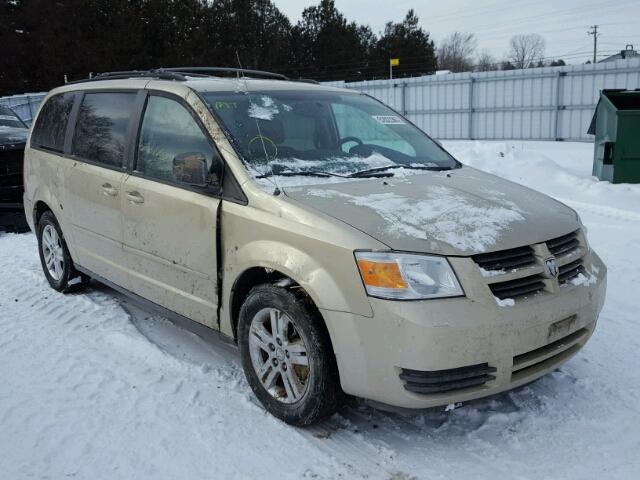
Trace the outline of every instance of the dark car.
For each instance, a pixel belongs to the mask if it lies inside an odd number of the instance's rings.
[[[22,205],[23,183],[23,162],[24,150],[29,130],[27,125],[9,108],[0,106],[0,229],[23,230],[26,226],[24,218]]]

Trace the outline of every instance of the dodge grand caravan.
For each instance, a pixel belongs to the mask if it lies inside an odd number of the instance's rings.
[[[335,412],[345,394],[383,406],[417,410],[490,395],[525,384],[557,368],[579,350],[592,334],[605,297],[606,268],[588,243],[580,218],[572,209],[540,193],[461,164],[403,116],[367,95],[255,71],[239,71],[230,79],[226,69],[181,69],[110,73],[52,90],[42,104],[26,149],[24,206],[32,229],[37,233],[42,268],[50,286],[63,293],[83,288],[92,277],[171,317],[196,321],[237,341],[248,384],[268,411],[288,423],[305,426]]]

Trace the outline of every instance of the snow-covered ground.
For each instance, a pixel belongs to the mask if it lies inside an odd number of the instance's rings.
[[[637,313],[640,290],[640,186],[612,185],[591,178],[591,144],[488,142],[445,142],[445,146],[463,162],[545,192],[576,208],[589,230],[590,241],[609,267],[608,298],[595,334],[589,344],[563,368],[528,386],[493,398],[472,402],[452,411],[435,410],[412,416],[384,413],[365,407],[349,407],[321,425],[304,430],[291,428],[270,417],[255,403],[243,377],[235,349],[214,338],[203,339],[133,307],[108,288],[95,285],[87,294],[63,296],[49,289],[39,268],[34,235],[0,235],[0,478],[155,479],[305,478],[436,479],[623,479],[640,478],[640,321]]]

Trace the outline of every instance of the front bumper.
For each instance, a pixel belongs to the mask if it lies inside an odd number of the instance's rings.
[[[593,332],[605,299],[606,283],[606,268],[597,255],[591,251],[584,258],[585,266],[593,275],[589,283],[565,286],[556,292],[539,295],[517,302],[512,306],[499,306],[493,297],[485,298],[467,290],[467,297],[421,301],[390,301],[370,298],[374,317],[366,317],[342,312],[322,311],[330,333],[337,359],[343,390],[349,394],[396,407],[416,409],[432,407],[492,395],[527,383],[553,370],[566,361],[584,345]],[[485,383],[443,392],[417,393],[407,385],[408,374],[426,372],[427,379],[435,372],[474,366],[486,366],[491,369],[485,372],[490,377]]]

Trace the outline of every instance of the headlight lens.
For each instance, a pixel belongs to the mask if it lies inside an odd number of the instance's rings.
[[[464,293],[449,263],[444,257],[388,252],[356,252],[355,256],[360,273],[368,294],[375,297],[390,299],[410,300],[462,296]]]

